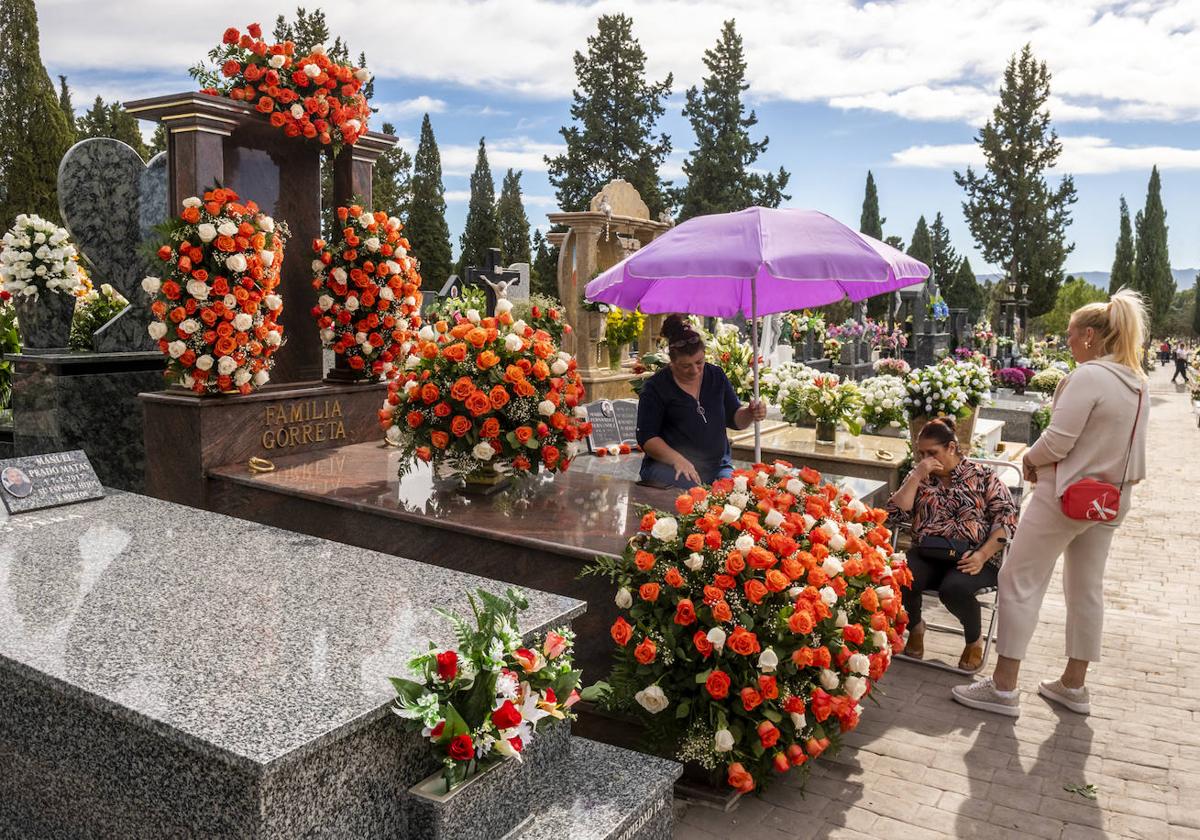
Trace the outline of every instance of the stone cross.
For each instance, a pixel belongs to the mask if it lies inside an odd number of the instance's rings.
[[[483,288],[486,298],[487,316],[495,316],[496,302],[501,297],[508,297],[508,289],[517,285],[522,279],[519,271],[501,268],[500,249],[492,248],[488,250],[487,262],[482,269],[471,265],[466,272],[466,284]]]

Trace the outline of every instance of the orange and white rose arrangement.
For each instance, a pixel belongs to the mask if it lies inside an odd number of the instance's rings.
[[[335,210],[342,227],[333,242],[314,240],[313,285],[320,297],[311,312],[317,321],[323,346],[333,351],[358,377],[377,379],[391,374],[408,350],[420,324],[421,280],[415,259],[408,254],[408,241],[403,236],[400,221],[381,212],[372,213],[356,205]]]
[[[165,270],[163,277],[147,276],[142,282],[143,290],[153,297],[148,333],[168,359],[166,379],[199,394],[235,391],[246,394],[268,381],[274,354],[283,343],[283,327],[278,321],[283,305],[278,289],[287,228],[261,212],[253,201],[242,202],[233,190],[218,188],[184,200],[181,214],[161,227],[167,241],[157,251]]]
[[[653,747],[722,775],[729,785],[744,793],[763,786],[770,777],[817,758],[860,722],[861,706],[900,649],[907,618],[901,606],[901,589],[912,584],[904,556],[892,552],[885,514],[822,481],[818,472],[780,462],[739,471],[706,489],[697,487],[677,497],[674,511],[645,511],[639,533],[621,558],[600,558],[587,572],[609,577],[617,586],[616,603],[623,612],[610,630],[617,649],[611,683],[598,683],[583,694],[644,720]]]

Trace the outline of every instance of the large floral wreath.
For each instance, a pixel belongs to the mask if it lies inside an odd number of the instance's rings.
[[[313,285],[320,295],[312,312],[317,321],[323,345],[345,360],[348,367],[365,378],[389,375],[401,353],[402,344],[414,338],[411,328],[419,325],[421,279],[415,261],[407,252],[408,242],[401,234],[401,222],[381,212],[371,213],[357,205],[337,208],[337,216],[343,227],[332,244],[320,239],[314,240]]]
[[[907,618],[901,607],[901,588],[912,584],[904,556],[892,553],[885,514],[824,483],[816,471],[779,462],[772,467],[761,465],[677,497],[675,512],[645,511],[639,533],[621,558],[600,559],[588,572],[609,576],[619,587],[615,601],[624,611],[610,630],[618,649],[606,703],[644,720],[653,746],[714,771],[722,768],[729,785],[745,793],[763,785],[772,770],[781,773],[817,757],[859,723],[862,701],[889,666],[892,653],[900,650]],[[609,686],[600,683],[588,693],[604,695]]]
[[[422,326],[405,366],[406,371],[389,382],[389,395],[379,416],[389,442],[400,447],[405,454],[434,464],[443,473],[468,474],[499,464],[524,472],[536,470],[539,462],[549,471],[565,470],[591,428],[583,420],[583,386],[573,357],[559,350],[547,333],[512,318],[510,301],[498,300],[496,317],[483,317],[472,309],[452,324],[444,320]]]
[[[208,57],[219,69],[219,73],[200,65],[191,69],[191,74],[204,85],[202,92],[252,104],[258,112],[268,116],[272,125],[284,131],[287,136],[317,139],[323,144],[354,144],[366,132],[370,109],[361,88],[371,79],[367,69],[337,63],[330,59],[323,47],[317,46],[308,54],[297,58],[293,42],[269,45],[262,38],[261,28],[257,23],[248,25],[246,34],[232,27],[225,31],[221,44],[209,52]]]
[[[253,201],[242,203],[232,190],[220,188],[184,200],[182,214],[162,227],[168,241],[157,251],[166,268],[165,277],[146,277],[141,285],[154,299],[148,332],[168,359],[166,379],[198,393],[219,393],[236,389],[245,394],[268,381],[275,351],[282,345],[283,328],[277,320],[282,310],[282,297],[277,293],[287,228],[261,213]]]

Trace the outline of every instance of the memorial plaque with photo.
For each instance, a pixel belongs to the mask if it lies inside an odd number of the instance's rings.
[[[84,451],[83,450],[35,455],[0,461],[0,494],[8,511],[12,514],[69,504],[104,497],[104,491]]]
[[[587,437],[589,448],[593,452],[600,448],[620,444],[622,440],[613,402],[609,400],[601,400],[588,404],[585,408],[587,415],[587,420],[592,426],[592,434]]]

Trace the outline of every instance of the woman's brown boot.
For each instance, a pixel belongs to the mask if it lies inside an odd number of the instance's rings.
[[[909,635],[904,652],[905,655],[916,659],[922,659],[924,655],[924,646],[925,624],[922,622],[909,628]]]

